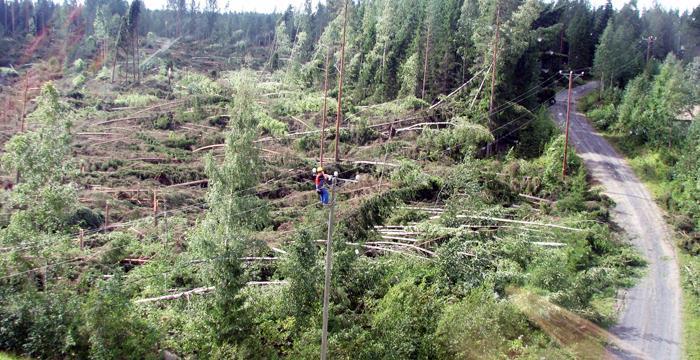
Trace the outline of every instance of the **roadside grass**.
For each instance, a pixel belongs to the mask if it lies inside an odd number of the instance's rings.
[[[690,255],[677,247],[677,251],[679,263],[683,296],[683,350],[685,359],[700,359],[700,257]],[[624,136],[607,132],[601,132],[604,138],[609,141],[618,152],[624,156],[635,173],[649,190],[657,203],[663,208],[663,204],[660,203],[666,194],[670,193],[669,173],[670,167],[662,161],[660,153],[653,150],[630,146]],[[678,243],[677,239],[680,234],[673,230],[674,243]]]
[[[0,352],[0,360],[25,360],[30,358],[21,357],[8,353],[4,352]]]
[[[684,349],[685,359],[700,359],[700,258],[688,254],[680,251],[679,262],[683,292]]]

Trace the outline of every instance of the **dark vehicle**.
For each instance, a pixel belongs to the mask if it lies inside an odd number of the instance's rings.
[[[538,94],[538,101],[542,104],[546,104],[550,106],[554,105],[556,102],[556,97],[555,99],[556,91],[552,88],[543,88]]]

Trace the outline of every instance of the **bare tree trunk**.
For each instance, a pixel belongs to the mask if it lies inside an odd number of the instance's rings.
[[[421,96],[421,100],[425,100],[425,92],[427,76],[427,69],[429,53],[430,32],[431,28],[430,27],[430,23],[428,23],[425,48],[424,64],[423,77]]]
[[[115,41],[115,48],[114,55],[111,78],[111,82],[114,83],[115,73],[118,55],[118,50],[119,48],[118,43],[121,35],[122,25],[123,27],[123,22],[121,22],[120,25]]]
[[[139,50],[138,52],[139,44],[139,37],[138,32],[136,32],[135,45],[134,54],[135,52],[135,56],[136,76],[136,82],[140,84],[140,71]]]

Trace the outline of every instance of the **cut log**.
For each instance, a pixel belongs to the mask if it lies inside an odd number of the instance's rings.
[[[179,293],[157,297],[141,299],[134,301],[137,304],[147,303],[152,302],[156,302],[168,300],[175,300],[184,297],[188,297],[192,295],[204,294],[215,290],[215,287],[202,287],[196,288],[191,290]]]
[[[531,242],[531,244],[539,246],[548,247],[563,247],[567,245],[565,243],[551,242]]]
[[[442,125],[454,125],[454,123],[450,122],[425,122],[421,123],[415,124],[405,128],[396,129],[395,132],[399,132],[416,130],[421,128],[425,126]]]
[[[539,202],[545,202],[550,204],[554,202],[550,200],[525,194],[520,193],[519,196],[529,200],[531,200]]]
[[[560,225],[543,223],[534,222],[517,220],[508,219],[492,217],[481,216],[471,215],[457,215],[456,218],[466,218],[486,220],[523,224],[539,226],[556,228],[573,231],[579,232],[584,230],[564,226]]]
[[[216,148],[221,148],[226,146],[226,144],[213,144],[215,145],[210,145],[202,147],[192,150],[193,153],[198,152],[204,150]]]
[[[171,185],[167,186],[168,188],[179,187],[195,185],[206,184],[208,183],[208,179],[202,179],[204,180],[199,180],[182,183],[176,184]]]
[[[215,287],[202,287],[174,294],[157,297],[135,300],[134,303],[138,304],[170,300],[174,300],[189,296],[209,293],[215,290]],[[251,281],[245,284],[248,286],[255,286],[278,285],[284,285],[289,282],[282,280],[280,281]]]
[[[431,251],[414,245],[402,243],[394,242],[390,242],[379,241],[375,242],[368,242],[365,244],[378,245],[384,245],[399,246],[413,249],[418,251],[423,252],[432,256],[433,256],[437,255],[435,253]]]
[[[393,240],[406,241],[411,242],[415,242],[419,241],[417,239],[401,237],[395,236],[381,235],[381,238],[386,239]]]

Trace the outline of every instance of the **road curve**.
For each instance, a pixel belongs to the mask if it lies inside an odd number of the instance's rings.
[[[673,360],[681,358],[682,324],[681,304],[682,298],[678,265],[674,246],[671,242],[670,233],[660,210],[646,189],[626,162],[605,139],[598,134],[583,115],[576,112],[576,99],[597,88],[597,82],[591,82],[573,89],[570,122],[570,142],[584,161],[586,168],[595,180],[604,186],[606,194],[616,202],[612,217],[626,232],[634,245],[646,259],[648,263],[645,274],[634,287],[619,294],[620,314],[618,322],[610,331],[644,356],[616,349],[610,349],[610,357],[622,359],[666,359]],[[565,89],[556,95],[557,103],[549,109],[558,126],[564,127],[566,113],[567,93]]]

